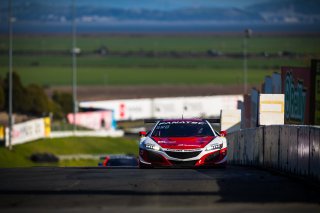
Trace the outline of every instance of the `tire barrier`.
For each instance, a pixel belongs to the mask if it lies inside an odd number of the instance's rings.
[[[311,178],[320,181],[320,128],[307,126],[285,125],[273,125],[269,126],[264,126],[256,128],[244,129],[227,135],[228,145],[228,162],[232,164],[250,166],[258,166],[258,167],[275,169],[280,171]]]
[[[59,158],[53,154],[51,153],[34,153],[30,156],[30,160],[36,163],[55,163],[59,162]]]

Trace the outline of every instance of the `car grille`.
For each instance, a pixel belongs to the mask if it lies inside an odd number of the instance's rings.
[[[198,156],[201,152],[202,151],[188,152],[180,152],[166,151],[165,153],[169,156],[174,158],[181,159],[185,159],[192,158]]]
[[[191,167],[195,166],[195,165],[197,161],[176,161],[170,160],[170,161],[174,167]]]

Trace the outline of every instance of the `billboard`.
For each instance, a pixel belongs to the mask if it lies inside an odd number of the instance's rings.
[[[312,74],[310,68],[292,67],[282,67],[281,70],[282,85],[283,85],[282,89],[282,93],[285,94],[285,124],[314,124],[314,110],[312,110],[312,105],[311,98],[314,91],[311,90],[311,86],[313,83]]]
[[[216,117],[220,116],[220,109],[239,109],[239,102],[243,101],[243,95],[223,95],[221,96],[210,96],[188,97],[163,98],[147,99],[137,99],[117,100],[101,101],[81,102],[79,107],[89,109],[105,109],[114,110],[115,120],[134,120],[154,118],[181,118],[182,116],[186,118],[212,117]]]
[[[74,118],[73,113],[69,113],[67,116],[68,120],[69,123],[74,124],[85,127],[89,129],[98,130],[106,130],[115,129],[116,127],[113,117],[113,112],[111,111],[94,111],[92,112],[82,112],[76,113],[75,120],[74,122]]]
[[[135,120],[148,118],[152,117],[151,105],[152,105],[151,99],[126,99],[122,100],[117,100],[101,101],[97,101],[81,102],[80,105],[81,108],[112,110],[114,112],[114,116],[117,121],[122,120]]]

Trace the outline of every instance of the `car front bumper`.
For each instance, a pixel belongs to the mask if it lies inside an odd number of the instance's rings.
[[[213,167],[219,165],[225,165],[227,158],[227,148],[223,148],[218,150],[209,151],[201,150],[192,151],[180,150],[179,151],[173,150],[168,150],[170,149],[158,151],[140,148],[139,153],[139,164],[144,166],[155,167]]]

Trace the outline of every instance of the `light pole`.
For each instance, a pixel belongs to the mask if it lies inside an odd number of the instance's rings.
[[[9,37],[9,86],[8,90],[9,90],[8,104],[9,110],[8,108],[9,118],[8,124],[9,126],[9,150],[12,150],[12,127],[13,123],[12,114],[12,77],[13,67],[12,69],[13,63],[13,40],[12,36],[13,32],[12,27],[12,23],[14,20],[12,16],[12,0],[8,0],[8,19]]]
[[[76,15],[75,0],[72,0],[72,12],[73,16],[72,25],[72,60],[73,78],[72,82],[73,84],[72,88],[73,92],[73,128],[74,134],[77,128],[76,125],[76,114],[78,110],[77,101],[77,57],[76,38]]]
[[[244,94],[248,93],[247,92],[247,72],[248,68],[247,63],[247,39],[251,37],[252,33],[252,30],[250,29],[246,29],[244,30],[243,47],[243,70],[244,74],[243,72],[244,80]]]

